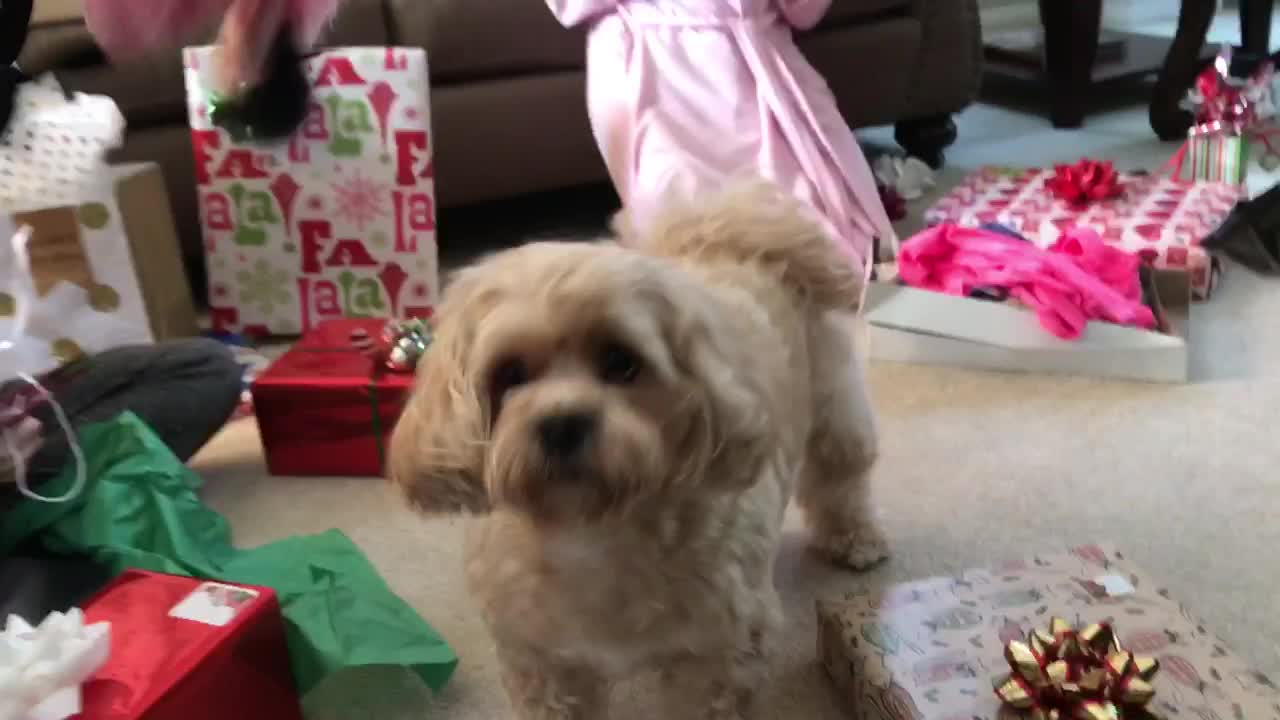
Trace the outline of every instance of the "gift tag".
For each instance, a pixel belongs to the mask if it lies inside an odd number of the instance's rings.
[[[210,582],[204,582],[170,610],[169,616],[219,627],[229,624],[238,614],[258,597],[258,592],[246,588]]]
[[[1106,596],[1111,597],[1118,597],[1134,593],[1135,589],[1129,579],[1120,575],[1105,575],[1094,578],[1094,582],[1105,590]]]

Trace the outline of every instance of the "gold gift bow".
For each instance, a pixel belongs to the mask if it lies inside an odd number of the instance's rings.
[[[1155,693],[1152,680],[1160,667],[1154,658],[1136,655],[1124,649],[1110,623],[1095,623],[1078,630],[1061,618],[1053,618],[1047,629],[1032,629],[1024,641],[1011,641],[1006,645],[1005,656],[1013,672],[995,681],[995,694],[1013,715],[1031,720],[1130,720],[1155,718],[1148,707]]]

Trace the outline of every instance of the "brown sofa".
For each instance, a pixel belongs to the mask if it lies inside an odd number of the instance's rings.
[[[430,66],[439,204],[446,208],[521,194],[595,182],[606,177],[589,128],[584,101],[584,34],[560,28],[540,0],[348,0],[325,41],[330,44],[419,46],[427,49]],[[895,124],[898,143],[911,152],[939,165],[943,148],[956,139],[950,116],[975,98],[980,75],[980,30],[976,0],[836,0],[821,25],[800,39],[804,51],[829,82],[849,123],[855,127]],[[29,73],[55,69],[65,87],[114,96],[129,121],[129,135],[120,160],[155,160],[163,164],[186,258],[198,296],[203,292],[203,265],[180,61],[177,54],[127,66],[107,67],[80,22],[72,21],[33,28],[20,62]]]

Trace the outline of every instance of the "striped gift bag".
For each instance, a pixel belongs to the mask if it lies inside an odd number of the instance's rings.
[[[1188,140],[1186,169],[1189,173],[1188,180],[1240,184],[1245,182],[1249,160],[1250,146],[1249,139],[1243,135],[1223,133],[1192,134]]]

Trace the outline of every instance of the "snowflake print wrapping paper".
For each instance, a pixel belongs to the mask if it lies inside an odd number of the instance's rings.
[[[212,46],[185,50],[186,84],[203,234],[208,266],[211,315],[216,328],[253,335],[299,335],[332,317],[429,317],[436,301],[438,288],[435,195],[427,59],[423,49],[338,47],[315,54],[304,65],[313,90],[308,117],[289,140],[270,144],[238,143],[210,122],[208,105]]]
[[[1054,170],[988,167],[973,173],[926,211],[925,220],[930,226],[949,221],[966,227],[999,222],[1045,248],[1053,244],[1062,231],[1073,226],[1086,226],[1100,233],[1107,242],[1162,269],[1184,270],[1190,273],[1193,295],[1198,300],[1209,299],[1221,269],[1200,244],[1203,238],[1218,227],[1245,193],[1241,186],[1232,183],[1179,181],[1161,175],[1120,174],[1120,196],[1074,208],[1052,196],[1045,185],[1054,175]]]

